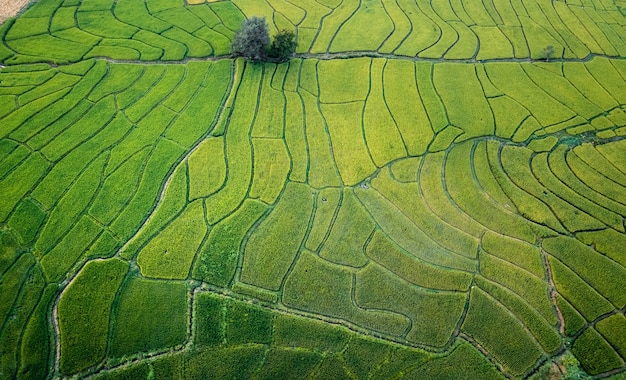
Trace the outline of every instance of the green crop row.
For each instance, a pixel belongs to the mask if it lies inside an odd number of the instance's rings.
[[[189,175],[189,198],[192,200],[212,195],[220,189],[226,178],[226,163],[224,159],[224,138],[208,138],[202,142],[190,156],[187,160]]]
[[[305,246],[312,251],[317,251],[320,246],[328,236],[330,228],[338,212],[343,193],[340,189],[331,187],[322,190],[318,193],[315,203],[313,222],[310,227]]]
[[[193,270],[193,277],[221,287],[227,287],[233,278],[238,263],[243,242],[249,231],[266,210],[267,206],[257,201],[247,199],[235,212],[214,226],[200,250],[200,254]]]
[[[185,343],[188,335],[189,311],[187,290],[184,283],[176,282],[164,282],[131,277],[125,281],[120,290],[112,311],[114,317],[110,331],[109,349],[108,353],[112,358],[157,350],[161,350]]]
[[[242,269],[240,279],[243,282],[261,287],[269,290],[278,291],[298,253],[307,229],[313,205],[313,200],[308,187],[297,183],[289,183],[286,188],[280,200],[269,214],[254,230],[244,249]]]
[[[328,236],[319,251],[320,257],[332,262],[345,266],[360,267],[367,263],[367,259],[365,256],[365,247],[373,232],[375,227],[374,223],[357,199],[351,189],[345,188],[342,195],[340,207],[333,225],[329,230]]]
[[[560,260],[560,262],[567,266],[591,287],[612,303],[618,309],[623,308],[626,304],[626,296],[619,284],[626,282],[626,275],[624,267],[605,257],[596,253],[590,248],[581,243],[576,240],[566,237],[558,237],[544,240],[542,244],[543,248],[549,253]]]
[[[453,271],[425,263],[418,259],[413,257],[395,245],[378,230],[377,230],[368,244],[366,250],[367,256],[374,261],[395,274],[399,277],[415,285],[427,288],[443,290],[464,291],[468,290],[471,282],[471,275],[465,272]]]
[[[438,218],[419,195],[419,191],[417,183],[404,184],[392,180],[388,171],[383,169],[376,178],[372,180],[372,186],[400,209],[417,225],[429,236],[438,243],[451,251],[469,258],[475,258],[478,247],[478,240],[463,231],[451,226]]]
[[[32,62],[51,62],[58,63],[75,62],[93,57],[104,57],[122,60],[181,60],[187,57],[202,57],[227,54],[236,29],[244,17],[236,6],[229,2],[212,3],[190,6],[180,3],[169,4],[165,7],[122,1],[113,8],[113,3],[62,3],[51,1],[40,4],[34,4],[21,17],[6,25],[2,47],[3,53],[0,57],[5,63],[16,64]]]
[[[364,309],[356,306],[352,301],[353,276],[350,270],[341,267],[327,262],[308,251],[302,251],[293,269],[286,280],[282,297],[282,302],[286,305],[293,308],[344,320],[372,330],[398,336],[402,335],[408,327],[409,323],[404,316],[393,312],[386,312]]]
[[[505,372],[515,376],[520,376],[527,372],[542,355],[542,349],[526,332],[522,323],[513,316],[494,299],[478,288],[473,288],[466,317],[463,323],[462,330],[473,338],[493,356],[502,365]],[[506,336],[502,336],[502,331],[507,331]]]
[[[252,182],[249,195],[250,198],[256,198],[268,204],[272,204],[276,202],[283,188],[290,170],[290,158],[285,144],[282,139],[264,138],[253,138],[252,143],[254,158],[254,170]]]
[[[378,310],[388,310],[405,316],[411,321],[410,328],[405,337],[408,341],[434,347],[443,347],[448,343],[463,311],[466,300],[466,294],[455,292],[439,292],[425,291],[397,277],[392,273],[375,264],[370,264],[357,273],[355,288],[355,301],[359,306]]]
[[[137,261],[143,275],[154,278],[177,279],[186,279],[189,275],[193,260],[203,241],[207,232],[207,227],[204,221],[204,209],[201,201],[196,201],[191,203],[168,225],[151,240],[146,245],[138,254]]]
[[[208,214],[208,222],[214,225],[239,207],[247,193],[252,179],[252,148],[250,142],[250,134],[256,114],[258,102],[257,96],[262,76],[262,66],[246,64],[237,88],[237,97],[235,101],[235,106],[229,116],[229,122],[226,128],[225,142],[226,146],[226,159],[228,170],[228,177],[224,186],[219,192],[208,198],[206,202]]]
[[[111,308],[116,294],[128,269],[128,265],[119,259],[109,259],[109,260],[89,262],[64,291],[59,301],[58,311],[59,317],[59,330],[61,335],[60,350],[60,370],[65,374],[74,374],[98,363],[104,359],[107,349],[109,327],[111,316]]]
[[[425,262],[450,269],[456,269],[471,272],[475,271],[476,262],[464,255],[449,250],[429,236],[414,222],[405,215],[400,208],[382,196],[377,190],[358,188],[355,193],[379,227],[396,243],[403,249]]]
[[[593,328],[589,328],[575,340],[572,346],[572,351],[580,361],[582,366],[589,374],[594,375],[623,367],[624,362],[607,341],[603,339],[601,335]]]
[[[28,323],[41,316],[30,315],[38,308],[39,302],[47,302],[50,298],[40,301],[45,287],[45,279],[39,267],[33,266],[33,256],[25,253],[21,258],[4,277],[8,283],[7,291],[15,291],[10,288],[16,284],[23,285],[13,294],[9,294],[7,298],[16,296],[14,302],[9,301],[9,305],[4,305],[0,317],[2,321],[2,329],[0,335],[0,344],[4,347],[0,351],[0,370],[5,376],[17,377],[17,373],[23,370],[29,359],[34,359],[37,364],[41,364],[43,358],[33,351],[33,356],[28,356],[22,359],[20,356],[23,350],[28,349],[26,346],[22,346],[22,342],[25,344],[29,343],[21,340],[28,328]],[[44,342],[44,350],[50,347]]]

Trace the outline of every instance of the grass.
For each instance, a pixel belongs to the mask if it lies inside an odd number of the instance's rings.
[[[423,62],[415,63],[415,78],[417,87],[428,116],[431,127],[435,133],[439,132],[449,125],[448,117],[441,99],[437,93],[433,83],[432,74],[433,76],[433,66],[431,63]]]
[[[619,184],[611,180],[604,176],[579,157],[579,152],[584,156],[584,150],[575,150],[570,150],[566,156],[566,161],[573,174],[590,188],[606,197],[619,203],[623,196],[626,192],[625,186]]]
[[[488,228],[501,234],[529,242],[534,242],[534,234],[524,219],[515,217],[507,212],[504,207],[490,200],[486,194],[480,191],[475,180],[467,175],[463,175],[471,170],[472,145],[468,142],[457,146],[447,154],[445,164],[445,181],[451,198],[458,206],[477,221]]]
[[[368,58],[359,58],[348,60],[334,60],[320,61],[317,66],[317,73],[319,78],[320,96],[319,102],[324,103],[343,103],[357,101],[362,101],[366,99],[369,87],[369,82],[366,78],[370,78],[370,70],[371,60]],[[358,77],[361,80],[353,80]]]
[[[145,67],[140,77],[130,86],[116,95],[116,103],[119,109],[124,109],[136,102],[141,98],[154,86],[162,79],[165,74],[166,66],[164,65],[151,65]]]
[[[347,368],[359,378],[366,378],[370,373],[374,372],[385,359],[389,357],[391,348],[390,346],[374,340],[365,338],[351,341],[343,352],[342,357]]]
[[[587,232],[580,233],[576,235],[577,239],[588,245],[593,245],[596,251],[605,255],[609,258],[623,266],[625,265],[626,260],[619,247],[625,242],[624,235],[612,229],[606,229],[601,231]]]
[[[156,201],[156,197],[169,169],[177,160],[182,155],[182,147],[167,140],[162,140],[156,144],[152,153],[146,162],[144,172],[134,195],[127,205],[113,222],[110,227],[112,232],[118,237],[123,240],[128,239],[137,230]]]
[[[542,89],[537,87],[528,77],[523,71],[522,66],[518,65],[504,65],[501,63],[491,63],[484,65],[487,73],[495,86],[530,111],[531,114],[538,120],[541,125],[547,126],[571,118],[575,114],[569,109],[565,108],[562,104],[558,102]]]
[[[398,60],[387,60],[383,73],[384,90],[384,100],[402,137],[407,150],[410,155],[419,155],[424,153],[433,136],[433,132],[423,103],[415,81],[415,65],[409,62]]]
[[[139,100],[126,109],[124,111],[125,115],[132,121],[136,123],[154,108],[157,104],[161,103],[163,98],[169,95],[182,79],[185,71],[185,68],[181,66],[170,66],[172,67],[167,67],[163,78],[147,93],[142,96]]]
[[[476,264],[473,260],[445,248],[426,234],[396,206],[374,189],[359,189],[355,192],[357,196],[382,231],[399,246],[417,258],[431,264],[450,269],[455,269],[474,272]]]
[[[550,168],[548,160],[548,154],[544,153],[534,157],[531,163],[532,168],[538,180],[555,194],[568,203],[576,206],[580,214],[585,214],[610,227],[619,231],[623,229],[623,223],[621,215],[610,210],[599,206],[595,203],[588,200],[584,197],[586,192],[578,193],[571,189],[560,181],[553,173]]]
[[[88,262],[71,284],[65,290],[59,301],[58,311],[59,315],[59,329],[62,335],[60,346],[61,352],[60,371],[65,374],[74,374],[98,363],[103,360],[107,350],[108,332],[111,315],[111,305],[124,277],[128,270],[128,265],[121,260],[113,258],[108,260]]]
[[[485,99],[473,66],[467,65],[458,66],[454,64],[445,63],[440,65],[435,66],[433,72],[433,78],[434,85],[444,104],[450,123],[455,126],[465,131],[464,139],[473,136],[489,135],[493,134],[495,126],[489,105]],[[457,75],[461,75],[464,79],[460,84],[452,80]]]
[[[18,298],[21,286],[30,273],[35,262],[34,255],[22,255],[19,257],[13,257],[14,261],[6,263],[3,275],[3,292],[0,299],[2,303],[0,307],[0,317],[4,324],[4,322],[11,317],[14,304]],[[8,251],[15,243],[11,244],[6,240],[10,240],[3,233],[3,251]]]
[[[318,34],[310,50],[313,53],[323,53],[329,51],[332,42],[338,29],[344,22],[348,18],[358,9],[359,5],[358,1],[350,0],[349,2],[338,4],[339,6],[322,2],[321,4],[335,9],[320,22]]]
[[[273,88],[271,84],[272,80],[280,80],[276,77],[282,76],[276,71],[277,65],[266,65],[264,69],[259,102],[259,107],[252,133],[252,137],[277,138],[283,138],[283,131],[285,107],[285,101],[282,92]]]
[[[540,313],[543,317],[552,322],[556,322],[554,319],[553,308],[548,297],[549,297],[548,287],[543,280],[543,276],[539,277],[535,277],[527,272],[520,270],[507,262],[486,254],[480,254],[480,273],[485,277],[499,284],[517,294],[527,302]]]
[[[132,155],[105,179],[102,187],[96,196],[93,203],[90,208],[89,213],[101,222],[107,225],[111,223],[131,198],[137,187],[137,182],[124,180],[129,173],[135,178],[139,177],[149,152],[148,147]]]
[[[192,58],[197,58],[209,56],[214,52],[210,44],[201,39],[194,36],[177,27],[172,28],[167,30],[160,35],[174,41],[176,41],[182,44],[186,47],[186,56]]]
[[[167,22],[160,20],[149,13],[145,3],[137,3],[130,0],[122,0],[116,3],[114,15],[121,21],[131,25],[137,26],[141,29],[150,31],[157,34],[166,30],[170,26]]]
[[[116,111],[113,97],[110,96],[103,99],[97,103],[78,121],[58,135],[43,148],[41,150],[42,154],[52,161],[56,161],[98,132],[113,120]]]
[[[37,306],[33,311],[33,313],[26,326],[22,338],[20,365],[17,374],[18,378],[29,379],[36,379],[47,376],[48,368],[48,361],[51,348],[49,338],[50,330],[47,317],[49,306],[56,291],[56,285],[48,285],[45,288]]]
[[[525,242],[507,237],[490,231],[483,235],[481,242],[481,248],[490,254],[517,266],[524,269],[538,278],[544,278],[544,270],[541,257],[541,252],[539,248],[535,246]]]
[[[247,192],[252,176],[252,150],[248,140],[256,112],[249,112],[256,109],[258,103],[257,94],[262,76],[262,68],[250,65],[246,65],[240,87],[255,89],[251,91],[246,91],[236,98],[235,105],[237,105],[230,117],[225,136],[225,144],[229,147],[226,151],[226,158],[228,163],[229,177],[221,191],[208,199],[206,204],[209,211],[208,218],[209,224],[215,224],[236,209],[241,203]]]
[[[47,216],[40,206],[31,199],[25,197],[17,206],[13,215],[8,221],[7,225],[14,231],[15,231],[21,243],[27,245],[32,243],[45,220],[46,216]]]
[[[94,101],[98,101],[110,94],[113,94],[121,92],[133,84],[143,73],[145,67],[139,65],[125,64],[106,65],[106,76],[100,80],[89,94],[88,99]]]
[[[284,93],[287,100],[285,114],[285,141],[288,147],[290,147],[289,151],[292,164],[291,171],[289,177],[290,180],[298,182],[305,182],[307,178],[307,171],[309,164],[309,156],[307,150],[306,133],[304,129],[303,103],[300,97],[296,94],[291,92],[285,91]],[[290,65],[290,72],[293,70]]]
[[[9,376],[15,376],[19,368],[18,355],[21,348],[17,345],[12,345],[11,342],[19,341],[23,335],[24,330],[31,314],[38,304],[43,289],[45,285],[45,281],[39,268],[35,267],[27,273],[28,277],[20,290],[10,315],[4,320],[3,327],[2,336],[0,336],[0,343],[4,349],[0,353],[0,369],[3,374],[9,374]]]
[[[473,31],[467,26],[459,22],[449,22],[450,25],[458,35],[458,39],[445,54],[445,58],[450,59],[468,59],[474,57],[476,53],[476,46],[478,42],[477,38]]]
[[[418,175],[420,194],[435,215],[452,226],[469,234],[477,238],[482,235],[486,228],[453,205],[447,195],[443,190],[443,185],[441,175],[445,152],[430,154],[423,156],[421,170]]]
[[[311,252],[303,251],[286,280],[282,296],[282,301],[285,305],[298,309],[335,318],[352,321],[358,325],[377,331],[383,331],[395,335],[399,335],[406,330],[408,324],[404,317],[394,314],[366,310],[359,308],[351,302],[352,286],[352,274],[349,270],[329,263],[319,258]]]
[[[177,112],[181,112],[198,90],[204,79],[207,72],[211,69],[212,63],[208,62],[189,62],[186,66],[185,75],[180,83],[161,104]]]

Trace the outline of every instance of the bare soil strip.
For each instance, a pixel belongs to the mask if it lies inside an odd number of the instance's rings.
[[[9,18],[16,16],[20,11],[26,7],[30,0],[0,0],[0,24]]]

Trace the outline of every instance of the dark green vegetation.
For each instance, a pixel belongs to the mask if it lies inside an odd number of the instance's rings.
[[[454,378],[541,377],[559,364],[573,375],[623,376],[626,365],[626,232],[626,4],[622,1],[453,1],[325,0],[289,1],[221,0],[214,2],[167,0],[41,0],[0,29],[0,378],[36,379],[68,376],[108,378]],[[253,64],[226,56],[242,19],[256,15],[268,19],[270,35],[280,30],[296,30],[300,56],[281,64]],[[554,49],[546,63],[547,45]]]

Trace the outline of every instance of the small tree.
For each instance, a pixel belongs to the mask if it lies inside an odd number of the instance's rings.
[[[265,18],[260,18],[255,16],[250,19],[244,20],[240,28],[235,34],[232,46],[232,55],[239,56],[255,61],[260,61],[265,59],[267,54],[267,50],[270,40],[267,23],[266,24]]]
[[[553,45],[548,45],[542,50],[542,54],[546,61],[549,61],[552,56],[554,55],[555,51],[555,49]]]
[[[281,62],[288,61],[294,54],[296,50],[297,45],[296,38],[294,32],[286,30],[281,30],[275,35],[269,50],[269,56],[276,59]]]

